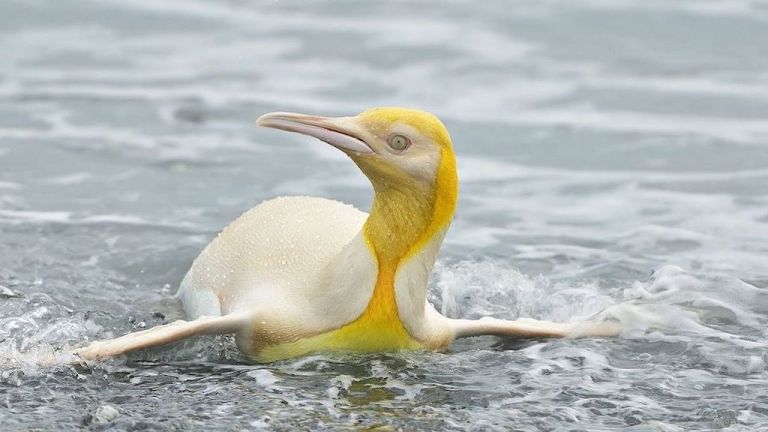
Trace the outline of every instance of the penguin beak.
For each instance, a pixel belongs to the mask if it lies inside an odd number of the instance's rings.
[[[347,153],[362,154],[370,154],[375,152],[361,139],[357,137],[361,135],[360,128],[353,117],[339,117],[335,118],[283,112],[274,112],[263,115],[256,121],[257,125],[291,132],[295,132],[314,137],[331,145]]]

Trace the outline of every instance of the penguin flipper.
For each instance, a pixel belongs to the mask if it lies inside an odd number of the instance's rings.
[[[605,322],[561,323],[524,318],[513,320],[507,320],[485,317],[477,320],[457,319],[450,320],[456,338],[486,335],[520,338],[570,338],[593,337],[610,337],[620,335],[622,328],[616,324]]]
[[[203,317],[190,321],[181,320],[137,332],[127,334],[117,338],[94,342],[87,346],[73,351],[72,354],[84,360],[96,360],[115,356],[143,349],[164,345],[194,336],[203,335],[236,333],[249,321],[243,315],[225,315],[216,317]]]

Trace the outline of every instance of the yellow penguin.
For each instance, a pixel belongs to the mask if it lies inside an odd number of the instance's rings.
[[[95,342],[74,352],[82,359],[98,359],[177,341],[194,335],[235,333],[238,348],[254,362],[268,362],[319,352],[344,351],[368,352],[424,349],[439,350],[448,347],[456,338],[480,335],[494,335],[521,338],[607,336],[618,334],[619,328],[607,323],[569,324],[523,319],[513,321],[488,318],[477,320],[452,319],[442,316],[427,301],[427,285],[439,248],[452,219],[457,202],[458,179],[451,139],[441,120],[428,112],[403,108],[374,108],[352,117],[335,118],[289,113],[270,113],[258,118],[257,125],[310,135],[343,151],[371,181],[375,195],[369,214],[334,200],[308,197],[281,197],[263,202],[231,223],[204,249],[182,281],[178,293],[189,321],[178,321],[110,340]]]

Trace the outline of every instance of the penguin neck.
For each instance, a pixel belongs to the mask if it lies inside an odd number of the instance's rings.
[[[380,268],[396,268],[399,263],[414,253],[422,245],[429,230],[434,212],[435,197],[434,193],[416,186],[396,187],[374,185],[374,198],[369,216],[363,227],[363,235],[370,249],[375,256]]]
[[[384,269],[396,270],[399,265],[422,251],[429,245],[430,249],[439,248],[444,234],[450,224],[456,207],[458,196],[458,181],[453,153],[448,150],[443,152],[440,165],[436,171],[433,184],[427,184],[407,179],[403,176],[369,176],[374,190],[374,197],[370,213],[362,229],[362,234],[369,248],[377,260],[380,272]]]
[[[398,326],[412,314],[408,312],[403,316],[404,309],[423,308],[426,301],[426,286],[445,232],[451,221],[456,201],[455,185],[449,184],[449,194],[436,187],[425,187],[417,183],[391,184],[374,182],[374,199],[369,216],[362,229],[363,237],[377,264],[378,272],[373,292],[364,316],[377,317]],[[400,269],[420,273],[403,277],[397,273]],[[412,261],[419,265],[403,268],[405,264]]]

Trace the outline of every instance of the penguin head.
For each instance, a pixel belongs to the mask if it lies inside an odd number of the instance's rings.
[[[280,112],[265,114],[257,120],[257,125],[310,135],[327,143],[347,154],[370,180],[376,192],[401,191],[416,191],[426,196],[447,195],[454,204],[457,193],[457,179],[455,158],[450,137],[443,123],[433,114],[415,109],[392,107],[381,107],[367,110],[355,116],[343,117],[330,117]]]

